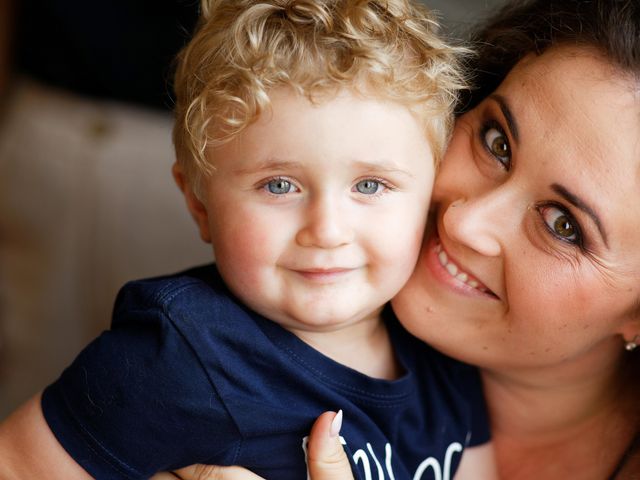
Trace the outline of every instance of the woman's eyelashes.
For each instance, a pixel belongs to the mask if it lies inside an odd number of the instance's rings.
[[[540,204],[536,209],[546,228],[553,236],[561,241],[580,247],[582,250],[584,247],[584,241],[582,231],[579,224],[571,214],[562,206],[555,203]]]
[[[480,139],[486,151],[499,162],[501,166],[504,170],[509,171],[511,167],[511,149],[509,140],[503,129],[497,121],[493,120],[485,121],[480,133],[481,137]]]

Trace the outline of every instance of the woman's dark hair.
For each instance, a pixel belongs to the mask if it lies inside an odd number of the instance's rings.
[[[473,33],[470,41],[478,54],[468,62],[475,87],[462,94],[459,111],[469,110],[494,91],[519,60],[531,53],[540,54],[554,45],[569,45],[590,46],[599,50],[616,66],[640,78],[640,0],[511,0],[495,15]]]

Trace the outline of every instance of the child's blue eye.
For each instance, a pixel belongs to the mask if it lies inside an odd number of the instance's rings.
[[[371,179],[367,179],[361,181],[357,183],[355,187],[358,192],[363,194],[370,195],[374,194],[378,192],[380,187],[381,187],[380,182]]]
[[[283,179],[274,179],[269,181],[266,185],[267,188],[270,193],[278,195],[290,193],[294,187],[290,181]]]

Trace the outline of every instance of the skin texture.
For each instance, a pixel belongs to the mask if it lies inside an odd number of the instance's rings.
[[[227,285],[249,307],[285,327],[328,356],[373,376],[393,377],[390,347],[379,321],[380,308],[403,286],[413,269],[421,244],[433,177],[433,157],[421,123],[406,107],[387,101],[364,98],[346,90],[317,104],[288,90],[282,88],[272,93],[272,108],[227,145],[210,150],[207,156],[216,170],[204,182],[199,200],[177,167],[175,172],[204,241],[213,243],[217,266]],[[388,355],[375,354],[381,347]]]

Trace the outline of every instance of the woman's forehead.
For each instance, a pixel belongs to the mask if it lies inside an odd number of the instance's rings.
[[[506,101],[522,135],[522,141],[550,154],[555,152],[565,163],[577,156],[591,168],[617,171],[628,175],[640,165],[640,97],[635,80],[614,67],[602,57],[588,49],[570,48],[555,48],[539,56],[531,56],[524,59],[514,68],[495,93]]]
[[[576,85],[577,88],[585,88],[590,83],[596,83],[600,81],[637,92],[639,84],[637,80],[639,72],[627,72],[618,66],[597,48],[588,46],[560,45],[548,49],[539,55],[530,53],[517,62],[507,76],[506,82],[509,77],[533,76],[540,80],[566,79],[571,78],[584,80],[586,84]]]

